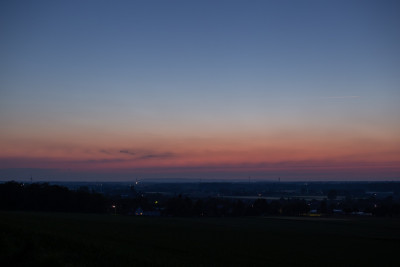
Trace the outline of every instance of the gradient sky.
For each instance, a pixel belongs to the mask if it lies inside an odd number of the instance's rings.
[[[132,180],[138,178],[245,179],[250,176],[255,179],[304,181],[313,180],[400,180],[400,1],[106,1],[53,1],[0,1],[0,180],[28,180],[31,174],[36,180]]]

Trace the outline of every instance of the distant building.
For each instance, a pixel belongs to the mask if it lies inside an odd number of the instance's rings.
[[[393,191],[387,192],[373,192],[369,191],[367,192],[366,193],[366,194],[377,198],[384,198],[392,196],[394,196],[394,192]]]
[[[142,211],[144,210],[140,207],[138,207],[135,212],[135,216],[159,216],[161,215],[160,211],[156,210],[157,211]]]
[[[145,211],[144,213],[143,211],[143,216],[159,216],[162,214],[158,211]]]
[[[333,209],[333,213],[336,214],[344,214],[344,211],[341,209]]]
[[[138,207],[135,212],[136,217],[137,216],[140,216],[144,215],[143,212],[142,208],[140,207]]]

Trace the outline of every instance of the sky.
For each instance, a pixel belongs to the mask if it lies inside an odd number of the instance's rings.
[[[39,1],[0,1],[0,180],[28,180],[32,176],[35,180],[106,181],[121,181],[156,178],[221,179],[240,179],[296,181],[353,181],[362,180],[385,181],[400,180],[400,11],[400,1],[288,1],[152,1]]]

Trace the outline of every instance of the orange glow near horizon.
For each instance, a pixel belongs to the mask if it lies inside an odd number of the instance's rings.
[[[0,158],[1,168],[38,168],[81,171],[120,172],[138,170],[149,173],[162,172],[184,172],[191,170],[198,173],[209,172],[239,171],[243,172],[285,170],[310,170],[317,172],[352,169],[364,172],[371,170],[387,169],[395,171],[400,170],[400,151],[398,138],[389,138],[383,139],[363,137],[328,136],[299,134],[291,134],[256,136],[241,136],[205,138],[196,137],[176,138],[164,138],[138,136],[134,138],[126,138],[96,136],[91,139],[87,137],[80,139],[69,138],[64,142],[58,141],[54,138],[37,138],[29,140],[13,140],[3,143]]]

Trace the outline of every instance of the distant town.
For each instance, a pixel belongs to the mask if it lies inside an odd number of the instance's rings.
[[[109,213],[117,215],[164,216],[205,216],[209,217],[232,216],[400,216],[400,182],[251,182],[177,182],[155,182],[136,180],[130,182],[55,182],[41,183],[27,182],[23,183],[11,181],[0,184],[1,200],[1,209],[11,210],[59,211]]]

